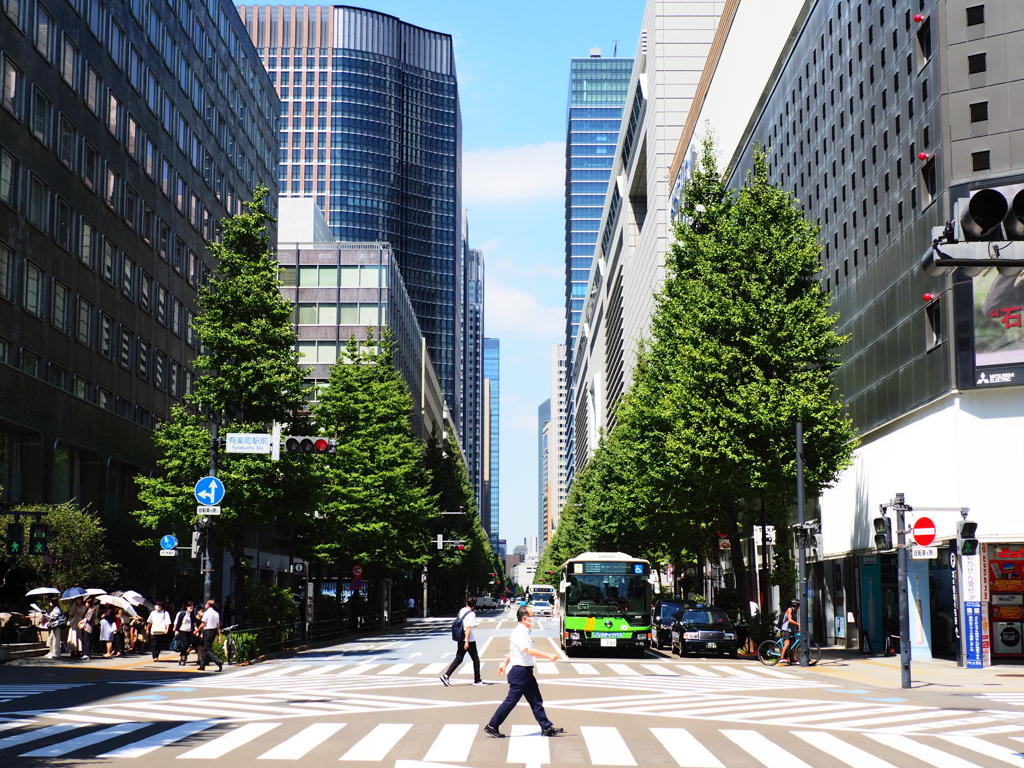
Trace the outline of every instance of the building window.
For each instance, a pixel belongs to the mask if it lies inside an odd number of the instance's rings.
[[[138,349],[138,359],[137,372],[141,378],[148,380],[150,375],[150,367],[149,363],[150,355],[150,345],[148,341],[140,338],[137,345]]]
[[[87,107],[95,114],[99,116],[101,107],[101,78],[94,68],[89,64],[86,69],[86,76],[85,99]]]
[[[49,187],[34,174],[29,174],[28,197],[27,218],[34,225],[45,232],[48,228],[47,226],[49,215]]]
[[[73,230],[74,216],[73,210],[67,202],[58,196],[56,203],[54,238],[58,245],[70,252],[73,252],[74,244]]]
[[[2,58],[2,97],[0,101],[5,108],[20,119],[21,115],[21,85],[23,78],[23,71],[5,54]]]
[[[134,298],[134,280],[135,264],[133,260],[126,255],[122,255],[121,285],[121,289],[124,295],[128,297],[130,300]]]
[[[152,277],[144,271],[141,271],[139,277],[139,305],[144,311],[149,312],[151,299],[152,287]]]
[[[42,360],[38,355],[26,349],[22,349],[21,358],[21,371],[36,378],[40,377],[40,373]]]
[[[182,305],[176,298],[172,300],[171,331],[177,336],[181,336],[182,309],[183,309]]]
[[[970,111],[970,119],[972,123],[987,121],[988,119],[988,102],[983,102],[973,103],[969,105]]]
[[[58,154],[61,160],[73,171],[77,171],[76,162],[77,158],[78,136],[78,131],[76,126],[66,116],[62,114],[59,119],[58,148]]]
[[[89,400],[90,386],[89,381],[76,375],[73,379],[73,392],[76,397],[85,400]]]
[[[966,18],[967,26],[977,26],[985,23],[985,6],[981,4],[966,8]]]
[[[91,269],[94,268],[95,260],[95,249],[97,241],[97,236],[95,227],[87,219],[81,218],[81,245],[79,253],[80,261]]]
[[[86,185],[95,192],[99,192],[100,186],[100,153],[92,144],[86,141],[84,145],[84,161],[82,171],[83,180]]]
[[[180,370],[180,364],[172,359],[169,366],[168,387],[168,392],[172,397],[177,398],[180,396],[179,388]]]
[[[150,177],[155,179],[157,170],[157,150],[155,142],[151,138],[146,137],[145,171]]]
[[[53,326],[64,333],[70,333],[70,291],[68,287],[59,282],[54,281],[53,286],[53,294],[51,318]]]
[[[38,87],[33,86],[30,124],[33,135],[47,146],[51,146],[52,140],[53,108],[53,103]]]
[[[79,52],[77,48],[68,36],[64,35],[62,39],[61,59],[60,66],[61,75],[65,81],[72,89],[77,91],[77,79]]]
[[[167,325],[167,310],[169,295],[167,290],[163,285],[159,285],[157,290],[156,319],[162,324]]]
[[[991,168],[990,157],[990,151],[989,150],[972,153],[972,168],[975,172],[988,170]]]
[[[158,250],[158,254],[163,260],[167,261],[169,257],[170,233],[170,228],[168,224],[161,219],[159,223]]]
[[[113,320],[107,315],[101,312],[99,328],[99,336],[98,351],[103,355],[107,357],[112,357],[113,333]]]
[[[43,272],[35,265],[30,262],[26,262],[23,298],[23,305],[26,311],[39,318],[43,318]]]
[[[120,139],[121,111],[121,104],[120,99],[111,90],[108,95],[107,125],[109,132]]]
[[[15,300],[14,287],[15,268],[14,265],[14,255],[12,251],[4,245],[0,244],[0,297],[13,302]]]
[[[119,364],[126,369],[131,370],[132,358],[131,360],[133,332],[129,328],[122,326],[120,330],[119,339]]]
[[[125,144],[129,154],[132,158],[138,160],[138,149],[141,138],[141,130],[138,121],[133,117],[130,114],[127,119],[127,127],[125,139]]]
[[[161,351],[156,351],[154,356],[153,375],[153,384],[159,389],[163,390],[165,386],[166,357]]]
[[[92,304],[82,297],[78,297],[77,329],[76,336],[78,341],[86,346],[91,346],[92,318]]]
[[[37,3],[36,10],[34,36],[35,47],[43,57],[50,61],[52,54],[52,41],[55,28],[53,17],[41,3]]]
[[[4,150],[0,150],[0,200],[12,207],[17,208],[18,173],[19,167],[14,155]]]
[[[987,71],[987,54],[984,52],[968,56],[968,70],[969,74],[979,74]]]
[[[104,197],[105,203],[117,213],[120,201],[120,173],[107,162],[106,169],[106,179]]]
[[[105,237],[103,241],[102,277],[112,285],[115,281],[115,271],[117,251],[117,246]]]
[[[138,193],[134,188],[125,183],[124,213],[123,213],[125,222],[133,229],[137,229],[137,223]]]

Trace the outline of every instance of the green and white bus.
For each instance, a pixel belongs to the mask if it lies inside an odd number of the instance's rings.
[[[586,649],[608,648],[627,649],[640,656],[652,643],[652,588],[649,580],[651,571],[649,561],[635,558],[623,553],[587,552],[567,561],[561,570],[559,618],[561,645],[567,654]]]

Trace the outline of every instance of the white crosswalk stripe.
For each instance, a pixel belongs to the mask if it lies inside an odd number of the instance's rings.
[[[726,730],[723,734],[768,768],[811,768],[811,766],[760,733],[755,731],[748,731]]]
[[[344,761],[381,761],[411,728],[411,724],[380,724],[345,753],[340,759]]]
[[[584,726],[580,728],[581,734],[584,738],[593,765],[614,766],[636,766],[637,764],[624,740],[615,727]]]
[[[218,721],[209,720],[187,723],[101,755],[98,757],[105,758],[137,758],[186,738],[216,725]]]
[[[955,756],[911,738],[897,734],[869,734],[870,738],[874,739],[888,748],[899,750],[921,761],[938,768],[979,768],[976,764]]]
[[[186,752],[178,756],[179,759],[216,759],[278,727],[281,723],[250,723],[238,727],[200,746]]]
[[[89,732],[67,741],[37,749],[20,755],[22,757],[57,757],[77,751],[98,743],[120,737],[145,727],[146,723],[124,723],[102,730]]]
[[[325,741],[346,725],[345,723],[318,723],[311,725],[272,749],[260,755],[258,759],[299,759],[304,756],[315,747]]]
[[[80,687],[87,684],[5,684],[0,686],[0,703],[14,700],[34,695]]]
[[[550,749],[551,741],[542,735],[538,726],[534,725],[514,725],[511,729],[506,763],[524,763],[528,765],[547,764],[551,763]]]
[[[652,733],[676,761],[681,768],[724,768],[723,764],[716,758],[710,750],[685,729],[679,728],[650,728]]]
[[[427,762],[464,762],[468,760],[472,745],[479,729],[478,725],[466,724],[445,724],[423,759]]]

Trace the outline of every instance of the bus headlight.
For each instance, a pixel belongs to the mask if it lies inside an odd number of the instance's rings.
[[[684,640],[699,640],[699,631],[697,632],[684,632],[683,636]]]
[[[579,640],[580,636],[579,632],[570,632],[569,635],[570,639],[575,640]]]

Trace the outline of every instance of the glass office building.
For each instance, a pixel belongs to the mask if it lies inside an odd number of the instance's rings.
[[[567,127],[565,181],[565,288],[567,369],[571,375],[574,349],[610,175],[633,64],[633,58],[602,58],[600,49],[594,48],[588,58],[571,59]],[[567,464],[570,482],[573,468],[574,418],[568,413]],[[571,410],[575,398],[570,374],[568,403]]]
[[[486,429],[486,450],[484,480],[487,510],[484,526],[489,535],[493,551],[497,551],[499,532],[499,439],[500,363],[500,340],[493,338],[484,338],[483,362],[485,385],[484,389],[487,400]]]
[[[337,239],[352,242],[384,241],[391,244],[457,429],[462,434],[462,319],[459,284],[461,277],[461,125],[452,36],[418,28],[386,14],[342,6],[241,6],[237,8],[281,99],[279,191],[281,197],[314,197]]]

